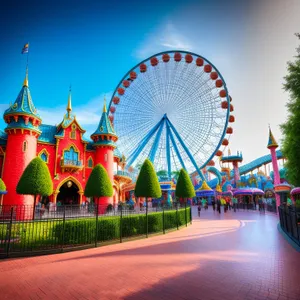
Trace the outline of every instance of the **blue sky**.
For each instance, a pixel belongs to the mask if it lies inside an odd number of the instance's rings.
[[[69,85],[72,84],[72,94],[73,110],[82,126],[90,133],[95,129],[100,117],[104,94],[110,95],[126,72],[143,59],[151,55],[164,50],[179,49],[190,50],[206,57],[215,64],[225,78],[235,106],[236,121],[230,147],[232,151],[243,150],[245,162],[249,161],[267,153],[267,125],[271,123],[275,136],[280,139],[279,124],[286,119],[285,101],[289,98],[282,90],[282,84],[286,69],[286,62],[293,58],[298,41],[293,35],[300,27],[300,6],[298,0],[228,1],[121,1],[105,1],[88,1],[12,1],[0,10],[0,32],[2,48],[0,46],[0,81],[2,85],[0,92],[0,109],[2,113],[10,102],[14,101],[22,85],[26,63],[26,55],[21,55],[21,49],[26,42],[30,42],[29,57],[29,83],[33,100],[45,123],[57,123],[62,119],[67,101]],[[1,118],[0,128],[4,130],[5,124]]]

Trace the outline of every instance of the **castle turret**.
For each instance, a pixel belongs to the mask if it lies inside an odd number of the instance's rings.
[[[118,138],[110,121],[108,117],[105,100],[104,98],[104,105],[102,115],[98,126],[95,132],[91,136],[91,138],[94,142],[94,146],[96,149],[95,164],[101,163],[107,171],[107,172],[113,185],[114,173],[113,175],[114,150],[116,147],[115,141],[116,142]],[[104,205],[113,204],[113,197],[104,197],[100,199],[100,204]]]
[[[278,146],[278,145],[272,133],[271,128],[269,128],[269,138],[267,148],[270,150],[272,159],[272,163],[274,175],[274,186],[280,184],[280,179],[278,165],[276,153],[276,149]],[[277,208],[280,204],[280,198],[278,194],[275,194],[276,202],[276,203]]]
[[[16,187],[23,172],[32,159],[36,157],[37,145],[37,140],[41,132],[38,127],[41,123],[41,119],[37,112],[32,100],[28,85],[28,70],[27,68],[25,79],[21,90],[15,101],[4,113],[4,119],[7,125],[4,131],[8,134],[4,168],[3,173],[3,179],[6,184],[8,193],[4,197],[3,205],[33,205],[33,197],[28,195],[18,195],[16,192]]]

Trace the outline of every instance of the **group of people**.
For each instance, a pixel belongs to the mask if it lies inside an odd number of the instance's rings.
[[[221,206],[224,206],[224,212],[226,212],[232,208],[234,211],[235,213],[236,211],[238,202],[237,198],[233,197],[233,198],[228,197],[224,198],[217,197],[219,198],[215,199],[213,198],[211,202],[213,210],[218,212],[221,213]],[[208,201],[205,199],[201,199],[201,200],[198,205],[198,215],[200,218],[200,215],[202,207],[206,210],[208,209]]]

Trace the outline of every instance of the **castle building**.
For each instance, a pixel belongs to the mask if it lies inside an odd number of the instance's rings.
[[[7,125],[4,132],[0,130],[0,174],[6,185],[8,193],[3,198],[3,205],[33,205],[33,197],[29,195],[20,195],[16,193],[16,186],[23,172],[32,159],[39,156],[48,166],[53,183],[53,194],[46,200],[54,203],[69,204],[79,204],[87,200],[84,195],[85,184],[94,166],[99,163],[103,165],[107,171],[114,188],[114,197],[105,197],[100,200],[100,204],[106,205],[111,204],[116,205],[120,200],[125,201],[122,185],[130,183],[131,179],[124,171],[125,157],[121,155],[115,144],[118,138],[108,116],[105,103],[98,127],[92,135],[90,140],[85,137],[85,130],[81,127],[72,111],[71,94],[70,90],[65,114],[58,125],[48,125],[42,123],[42,118],[38,113],[31,97],[28,82],[28,69],[22,88],[15,101],[4,113],[4,119]]]

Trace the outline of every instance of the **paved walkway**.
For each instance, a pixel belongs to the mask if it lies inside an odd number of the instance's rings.
[[[214,299],[226,300],[241,299],[300,299],[300,254],[287,243],[277,230],[277,217],[270,215],[263,215],[258,212],[231,212],[219,215],[210,211],[202,211],[201,219],[194,217],[193,225],[178,231],[146,239],[81,251],[54,255],[0,261],[0,299],[129,299],[201,299],[205,300]]]

